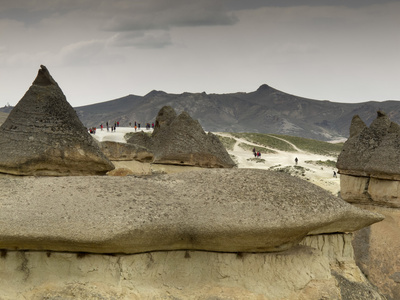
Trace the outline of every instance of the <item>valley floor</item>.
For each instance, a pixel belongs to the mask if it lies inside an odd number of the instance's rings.
[[[338,157],[319,155],[303,151],[288,141],[277,137],[274,138],[280,139],[291,145],[297,151],[291,152],[281,151],[274,149],[275,153],[261,153],[261,158],[255,158],[252,151],[244,149],[238,145],[242,144],[246,144],[256,148],[258,150],[265,147],[250,142],[246,140],[234,137],[227,133],[221,133],[217,132],[213,134],[220,136],[229,137],[237,140],[232,150],[227,151],[233,158],[239,168],[271,169],[277,171],[287,172],[293,175],[308,181],[321,187],[335,195],[340,191],[340,179],[338,174],[336,178],[332,175],[338,170],[331,167],[322,166],[315,163],[317,161],[325,161],[329,160],[336,161]],[[104,128],[102,131],[98,129],[96,133],[92,136],[99,141],[112,141],[125,143],[126,141],[124,137],[126,133],[135,132],[134,128],[126,127],[117,127],[115,132],[108,131]],[[151,132],[152,130],[141,129],[140,131]],[[298,164],[296,165],[295,160],[296,156],[298,159]]]

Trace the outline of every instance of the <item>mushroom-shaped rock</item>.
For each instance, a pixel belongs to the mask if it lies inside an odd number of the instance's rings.
[[[156,124],[157,125],[151,137],[151,142],[144,143],[149,146],[154,155],[154,163],[182,165],[217,168],[230,168],[235,166],[235,164],[218,138],[211,133],[206,134],[200,124],[197,120],[193,120],[187,112],[182,112],[178,117],[172,107],[166,106],[161,109],[157,117]],[[127,141],[134,142],[134,139]]]
[[[296,244],[308,235],[354,231],[381,220],[383,216],[353,206],[315,185],[283,173],[261,170],[232,168],[228,169],[205,169],[200,171],[140,178],[130,177],[105,177],[5,178],[0,186],[2,197],[2,208],[0,212],[0,249],[19,249],[92,252],[99,253],[136,253],[163,250],[180,250],[185,249],[230,252],[260,252],[285,250]]]
[[[42,66],[32,85],[23,97],[11,112],[0,128],[0,172],[18,175],[47,175],[51,176],[104,174],[114,168],[111,162],[106,158],[79,119],[76,113],[67,101],[61,89],[51,76],[46,67]]]
[[[400,128],[398,124],[391,122],[384,112],[378,111],[376,119],[371,123],[370,128],[361,124],[357,117],[354,117],[350,129],[350,137],[345,143],[341,152],[338,158],[337,167],[341,174],[360,176],[369,176],[390,179],[400,179],[400,165],[392,162],[400,162]]]

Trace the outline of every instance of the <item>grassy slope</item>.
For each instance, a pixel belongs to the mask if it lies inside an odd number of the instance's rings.
[[[298,137],[283,135],[279,135],[271,134],[271,136],[275,136],[284,139],[293,144],[300,149],[308,152],[322,155],[337,156],[340,152],[343,146],[343,143],[337,143],[335,144],[316,140]]]
[[[272,148],[277,150],[291,152],[295,152],[296,150],[289,144],[283,141],[270,136],[270,135],[266,134],[256,133],[229,133],[234,137],[243,139],[252,143],[254,143],[264,147]]]
[[[245,140],[251,143],[257,144],[264,148],[265,147],[275,149],[280,151],[295,152],[297,151],[290,145],[293,144],[298,148],[304,151],[315,154],[336,157],[339,155],[344,143],[330,143],[311,139],[291,136],[270,134],[250,133],[228,133],[234,137]],[[232,150],[235,143],[235,139],[218,136],[228,151]],[[315,164],[330,166],[334,166],[336,162],[335,161],[317,162],[316,160]],[[254,146],[240,142],[239,146],[246,150],[251,150]],[[264,152],[273,152],[275,151],[263,148]]]

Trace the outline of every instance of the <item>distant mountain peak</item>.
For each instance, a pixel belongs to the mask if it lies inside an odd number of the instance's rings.
[[[164,95],[167,93],[163,91],[153,90],[152,91],[145,95],[144,97],[153,97],[157,96]]]
[[[268,91],[275,90],[273,91],[277,90],[275,89],[270,86],[266,84],[262,84],[257,90],[257,92],[264,91]]]

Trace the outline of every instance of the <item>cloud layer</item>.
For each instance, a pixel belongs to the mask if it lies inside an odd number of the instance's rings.
[[[266,83],[284,91],[306,97],[348,102],[374,100],[400,99],[397,71],[400,67],[397,50],[400,46],[398,37],[400,3],[396,1],[357,0],[353,1],[308,0],[294,1],[262,0],[212,0],[198,1],[176,0],[85,0],[13,0],[0,4],[0,80],[6,88],[0,90],[0,106],[8,102],[15,104],[31,83],[40,64],[46,64],[74,106],[103,101],[123,96],[129,93],[144,94],[153,89],[179,93],[183,91],[217,93],[255,90],[259,85]]]

